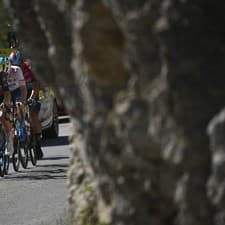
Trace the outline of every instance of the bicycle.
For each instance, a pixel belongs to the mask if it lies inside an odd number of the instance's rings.
[[[26,169],[28,165],[28,158],[29,160],[28,149],[27,134],[25,126],[25,116],[22,112],[22,110],[20,106],[19,105],[20,115],[24,115],[24,117],[19,121],[17,117],[17,113],[13,115],[15,115],[16,116],[15,121],[15,129],[16,133],[15,136],[15,140],[16,148],[18,152],[18,156],[19,160],[20,161],[23,168]],[[24,122],[24,126],[22,127],[23,131],[19,130],[21,129],[20,122],[22,121]],[[23,132],[23,135],[26,137],[21,138],[21,133],[19,132]],[[15,108],[16,110],[16,106],[19,104],[18,102],[13,104],[15,104]]]
[[[10,121],[12,122],[14,138],[14,151],[12,156],[12,160],[14,171],[18,172],[20,167],[20,163],[25,170],[28,166],[29,156],[30,154],[30,158],[33,165],[36,165],[36,156],[34,148],[32,144],[33,142],[33,138],[31,124],[30,120],[29,109],[27,103],[24,106],[24,113],[22,113],[22,109],[19,105],[20,115],[24,115],[24,117],[19,120],[18,118],[17,111],[18,102],[13,101],[10,108],[11,110],[11,117]],[[25,136],[23,140],[21,140],[20,131],[20,121],[24,121],[24,125],[22,128],[24,133],[23,135]]]
[[[24,121],[24,125],[23,130],[25,136],[24,140],[20,140],[20,122],[18,118],[17,112],[17,108],[18,102],[13,101],[11,104],[10,108],[10,112],[11,118],[9,119],[12,123],[14,138],[14,151],[12,155],[12,159],[13,167],[16,172],[18,172],[21,164],[24,169],[26,169],[28,165],[29,157],[31,162],[34,167],[37,163],[37,155],[36,153],[37,143],[35,135],[33,134],[33,130],[31,124],[30,112],[29,107],[34,103],[30,102],[27,102],[24,106],[24,113],[22,113],[22,110],[19,105],[19,110],[21,110],[20,115],[24,115],[24,117],[20,120]]]
[[[17,113],[17,105],[18,103],[14,101],[12,101],[10,107],[10,114],[9,118],[5,118],[8,120],[12,123],[13,135],[14,150],[12,155],[12,159],[13,167],[16,172],[18,172],[20,167],[20,162],[23,167],[23,168],[27,168],[28,160],[28,152],[27,148],[25,144],[25,141],[21,141],[19,136],[19,132],[20,124]],[[21,110],[20,108],[19,110]]]
[[[5,137],[3,129],[2,131],[2,127],[1,125],[0,136],[0,176],[3,177],[4,175],[4,157],[5,153],[4,155],[5,151]]]
[[[37,147],[37,142],[36,137],[33,132],[31,119],[30,112],[30,107],[36,102],[32,101],[27,101],[26,105],[25,106],[25,127],[26,135],[27,139],[26,140],[29,152],[30,158],[30,160],[33,166],[36,166],[37,162],[37,155],[36,151]]]
[[[37,142],[36,137],[33,132],[31,121],[30,111],[29,107],[31,107],[34,102],[32,102],[28,101],[24,106],[24,118],[21,119],[24,121],[24,132],[25,138],[22,142],[20,139],[19,130],[20,125],[16,115],[14,112],[14,116],[15,132],[16,130],[15,137],[15,147],[14,147],[17,151],[16,150],[14,155],[13,161],[15,169],[16,171],[17,169],[17,162],[16,153],[18,150],[18,158],[23,168],[26,169],[28,165],[29,157],[33,166],[36,166],[37,162],[37,156],[36,152],[37,146]],[[14,110],[15,112],[15,108],[14,106]]]
[[[6,149],[7,143],[6,134],[3,128],[3,125],[0,121],[0,176],[3,177],[3,176],[8,174],[9,167],[10,157],[7,153],[6,155]],[[0,116],[6,118],[6,113],[3,111],[4,105],[5,104],[1,104],[0,107]]]
[[[9,155],[6,155],[5,153],[6,147],[5,149],[6,144],[6,140],[5,133],[2,127],[2,125],[0,122],[0,176],[3,177],[8,174],[9,166]]]

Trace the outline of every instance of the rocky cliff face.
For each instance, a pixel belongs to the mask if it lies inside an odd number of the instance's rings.
[[[223,10],[224,2],[199,1],[141,0],[66,0],[56,1],[52,0],[14,1],[7,1],[11,14],[15,20],[25,54],[31,55],[37,72],[43,80],[50,83],[65,99],[65,103],[74,123],[73,153],[69,175],[69,200],[74,224],[90,224],[137,225],[141,224],[166,225],[172,224],[187,225],[225,225],[224,190],[224,112],[217,115],[224,105],[225,94],[224,89],[225,80],[224,71],[224,21]]]

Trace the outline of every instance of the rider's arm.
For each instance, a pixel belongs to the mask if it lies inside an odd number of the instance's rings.
[[[3,103],[7,105],[9,105],[11,100],[11,92],[10,94],[7,78],[7,73],[3,73],[1,77],[2,77],[1,84],[2,82],[2,89],[4,93],[4,98]]]
[[[21,87],[20,85],[21,97],[21,101],[24,105],[26,102],[27,94],[27,90],[26,85],[22,85]]]
[[[33,82],[33,88],[30,96],[28,97],[33,99],[37,97],[38,97],[40,89],[40,85],[38,80],[34,79]]]
[[[40,87],[40,83],[39,82],[36,78],[36,76],[34,72],[32,70],[30,64],[26,61],[25,61],[22,68],[24,73],[26,73],[26,77],[30,77],[32,85],[32,89],[31,93],[29,97],[29,99],[34,99],[39,96]]]
[[[5,91],[4,94],[4,98],[3,102],[5,105],[9,105],[11,100],[11,95],[10,91]]]

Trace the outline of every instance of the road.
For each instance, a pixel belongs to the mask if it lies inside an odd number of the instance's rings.
[[[11,164],[10,166],[9,174],[3,178],[0,178],[0,225],[46,225],[59,224],[60,218],[65,217],[68,206],[67,203],[67,187],[66,181],[70,152],[68,142],[68,137],[71,133],[71,124],[69,123],[60,124],[60,130],[59,128],[60,135],[58,139],[48,140],[43,141],[43,148],[44,156],[43,160],[38,161],[38,165],[34,168],[30,162],[27,170],[21,168],[19,173],[14,172]]]

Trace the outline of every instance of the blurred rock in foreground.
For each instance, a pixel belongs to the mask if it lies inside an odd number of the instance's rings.
[[[223,114],[213,119],[207,131],[208,125],[212,118],[217,115],[224,106],[225,100],[225,77],[224,73],[225,45],[224,26],[225,28],[224,1],[209,1],[132,0],[43,0],[21,1],[12,0],[6,2],[13,17],[24,54],[31,56],[36,71],[44,81],[52,85],[65,101],[66,106],[73,119],[74,131],[71,164],[69,174],[69,201],[74,225],[175,225],[225,225],[225,171],[224,118]]]

